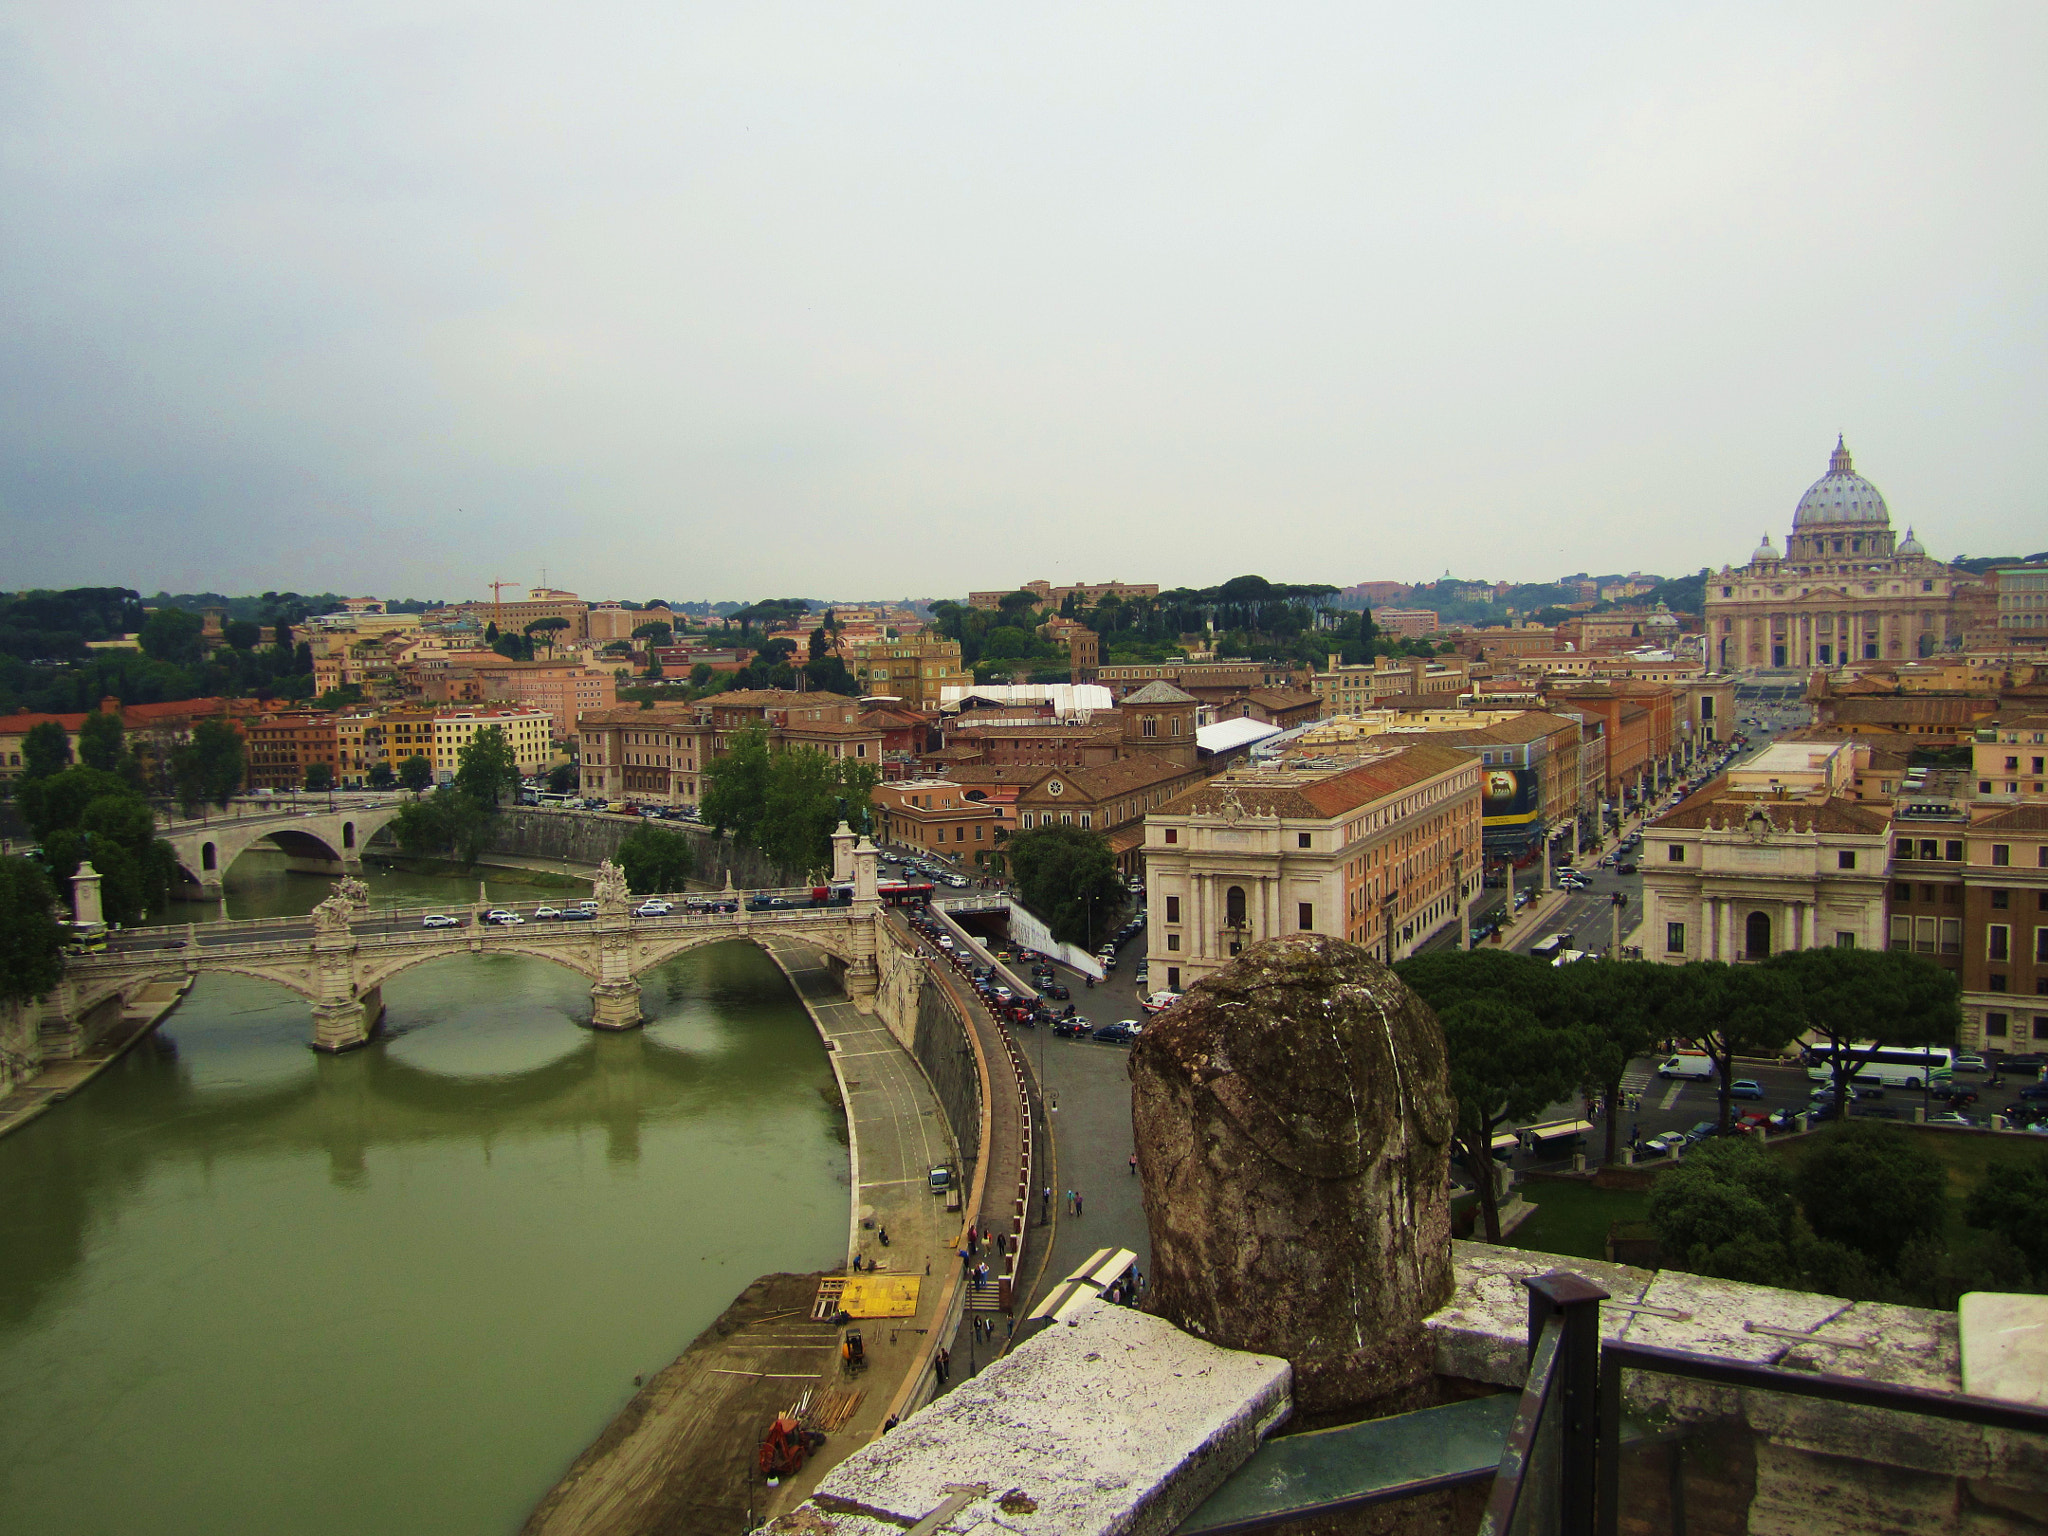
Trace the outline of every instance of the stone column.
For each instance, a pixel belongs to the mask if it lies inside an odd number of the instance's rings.
[[[832,835],[832,867],[831,880],[835,883],[842,883],[853,879],[853,860],[856,837],[846,821],[842,820]]]
[[[879,988],[877,926],[882,920],[879,896],[879,852],[865,835],[848,854],[854,888],[854,898],[849,918],[851,955],[844,980],[846,992],[858,1011],[864,1014],[873,1013]]]
[[[1133,1122],[1154,1265],[1148,1309],[1213,1344],[1287,1357],[1294,1369],[1294,1403],[1303,1416],[1369,1416],[1419,1405],[1433,1387],[1434,1351],[1422,1319],[1449,1299],[1452,1285],[1446,1176],[1453,1114],[1442,1035],[1428,1009],[1376,960],[1354,946],[1318,934],[1256,944],[1146,1028],[1132,1055]]]
[[[104,922],[100,888],[102,878],[89,861],[80,864],[72,880],[72,893],[75,923],[80,927],[100,926]]]
[[[316,910],[316,934],[313,944],[313,973],[316,991],[313,1009],[313,1049],[329,1054],[356,1049],[369,1041],[372,1021],[366,1015],[365,999],[358,992],[355,970],[357,944],[345,924],[337,923],[323,928]]]

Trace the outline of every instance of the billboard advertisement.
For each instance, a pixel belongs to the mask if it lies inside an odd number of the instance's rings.
[[[1489,831],[1531,826],[1540,818],[1542,808],[1538,770],[1533,767],[1503,767],[1482,768],[1481,782],[1483,827]]]

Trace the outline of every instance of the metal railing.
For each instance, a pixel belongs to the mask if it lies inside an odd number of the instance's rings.
[[[1530,1370],[1510,1418],[1505,1394],[1270,1440],[1181,1526],[1183,1536],[1254,1531],[1492,1481],[1482,1536],[1618,1536],[1622,1523],[1624,1454],[1654,1439],[1683,1443],[1684,1425],[1653,1435],[1623,1415],[1623,1373],[1662,1374],[1745,1391],[1777,1393],[2048,1437],[2048,1408],[1802,1369],[1754,1363],[1601,1337],[1600,1306],[1609,1293],[1576,1273],[1557,1271],[1523,1281],[1528,1290]],[[1672,1498],[1681,1499],[1675,1471]]]

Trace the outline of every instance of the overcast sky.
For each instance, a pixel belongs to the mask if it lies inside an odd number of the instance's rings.
[[[1783,529],[1841,430],[1864,471],[1937,557],[2047,549],[2048,6],[2017,4],[971,4],[729,4],[15,0],[0,12],[0,584],[483,596],[491,578],[628,598],[945,595],[1028,580],[1357,580],[1720,567]]]

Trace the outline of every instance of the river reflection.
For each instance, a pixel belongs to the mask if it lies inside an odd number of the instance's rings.
[[[750,944],[700,949],[643,979],[648,1027],[615,1037],[587,1032],[588,985],[566,970],[529,958],[457,956],[406,972],[386,987],[388,1037],[342,1058],[311,1053],[307,1005],[279,989],[239,977],[204,977],[161,1032],[74,1099],[0,1144],[0,1506],[8,1532],[508,1532],[632,1391],[632,1377],[663,1365],[757,1273],[831,1265],[844,1238],[847,1169],[840,1122],[818,1090],[831,1079],[821,1046],[778,970]]]

